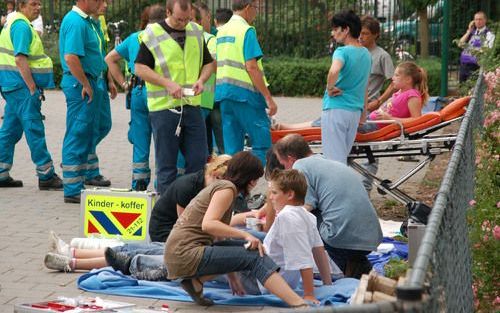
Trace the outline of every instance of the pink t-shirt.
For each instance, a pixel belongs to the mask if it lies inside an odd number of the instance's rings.
[[[394,117],[401,118],[406,118],[411,117],[411,114],[408,105],[410,98],[415,97],[422,98],[421,94],[418,90],[414,89],[410,89],[405,91],[398,91],[394,93],[390,101],[384,104],[379,110],[382,110]],[[370,113],[369,118],[371,120],[377,120],[377,110]],[[389,124],[381,123],[376,125],[381,128]]]

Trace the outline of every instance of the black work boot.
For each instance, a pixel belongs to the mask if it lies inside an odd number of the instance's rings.
[[[136,183],[134,190],[137,191],[146,191],[147,189],[147,182],[145,180],[141,179],[142,180],[137,180]]]
[[[19,187],[23,187],[23,182],[20,180],[15,180],[11,177],[10,176],[5,180],[1,180],[0,183],[0,188],[8,188]]]
[[[61,179],[58,175],[54,173],[53,177],[48,180],[40,180],[40,178],[38,184],[39,186],[39,190],[61,190],[63,187],[63,183]]]
[[[74,203],[79,204],[81,201],[81,196],[79,193],[78,195],[70,196],[64,196],[64,203]]]
[[[101,175],[99,175],[95,177],[90,179],[86,179],[85,182],[86,185],[89,185],[101,187],[107,187],[111,185],[111,181],[107,179],[103,176]]]
[[[113,269],[121,271],[124,275],[130,275],[130,271],[129,269],[131,262],[131,257],[125,253],[121,252],[116,252],[111,248],[107,247],[105,251],[105,257],[106,261],[109,266],[113,267]]]

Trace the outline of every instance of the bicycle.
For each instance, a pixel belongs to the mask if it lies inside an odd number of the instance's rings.
[[[110,22],[107,24],[108,28],[112,33],[114,37],[114,47],[118,46],[122,41],[121,38],[121,34],[128,23],[123,20],[121,20],[117,22]]]

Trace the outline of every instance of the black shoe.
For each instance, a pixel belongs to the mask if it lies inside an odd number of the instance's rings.
[[[85,180],[85,184],[88,185],[103,187],[107,187],[111,185],[111,181],[107,179],[101,175],[99,175],[91,179]]]
[[[153,269],[148,269],[138,272],[134,273],[134,277],[139,280],[156,281],[169,281],[167,278],[168,274],[167,270],[165,266],[161,266],[161,267]]]
[[[144,180],[137,180],[136,183],[134,190],[137,191],[146,191],[147,189],[147,185],[148,185],[146,181]]]
[[[121,271],[124,275],[130,275],[130,270],[129,270],[131,262],[131,257],[125,253],[121,252],[116,252],[111,248],[107,247],[105,251],[105,257],[106,261],[109,266],[113,267],[113,269]]]
[[[39,188],[39,190],[60,190],[63,188],[63,184],[61,179],[58,175],[54,173],[53,177],[51,179],[47,180],[40,180],[39,178],[39,184],[38,182]]]
[[[23,182],[20,180],[15,180],[11,177],[10,176],[5,180],[0,181],[0,188],[6,188],[19,187],[23,187]]]
[[[72,196],[65,196],[64,199],[64,203],[74,203],[79,204],[81,201],[81,196],[79,193],[78,195]]]

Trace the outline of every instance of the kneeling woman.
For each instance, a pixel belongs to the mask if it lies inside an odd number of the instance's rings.
[[[231,218],[231,204],[239,193],[248,194],[255,186],[263,173],[263,168],[259,159],[248,152],[239,152],[229,161],[227,170],[222,179],[215,182],[205,188],[191,201],[177,221],[166,243],[165,258],[169,279],[182,279],[181,285],[197,304],[208,306],[214,304],[211,300],[203,296],[203,282],[211,279],[216,275],[227,274],[233,291],[238,294],[243,294],[244,290],[235,272],[245,271],[259,280],[264,287],[293,307],[306,306],[303,299],[294,292],[277,272],[278,267],[264,252],[263,246],[257,238],[246,232],[229,226]],[[243,245],[241,240],[236,246],[236,241],[225,241],[213,243],[218,238],[225,238],[242,239],[251,245],[247,250]]]

